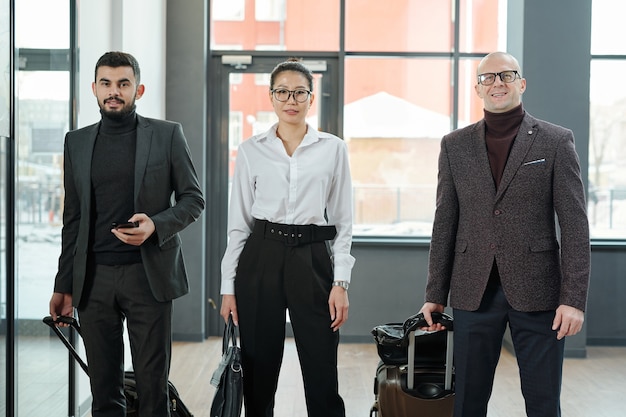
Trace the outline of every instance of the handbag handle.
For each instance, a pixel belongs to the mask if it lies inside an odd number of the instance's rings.
[[[424,318],[423,313],[419,313],[414,315],[407,318],[403,324],[403,329],[405,337],[408,333],[421,327],[428,327],[428,324]],[[449,315],[445,313],[433,312],[431,315],[433,322],[442,324],[448,331],[453,331],[453,318]]]
[[[230,315],[227,323],[224,329],[223,344],[222,352],[223,354],[227,351],[229,344],[236,347],[237,346],[236,327],[233,320],[232,315]]]

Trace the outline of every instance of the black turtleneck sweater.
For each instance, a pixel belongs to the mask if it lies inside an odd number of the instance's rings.
[[[92,240],[91,249],[95,264],[112,265],[121,265],[141,262],[141,256],[138,247],[126,244],[117,239],[111,231],[111,222],[126,222],[134,213],[134,174],[137,128],[137,118],[135,110],[120,119],[107,117],[103,114],[93,153],[91,178],[92,188]]]
[[[486,126],[486,144],[490,165],[496,188],[499,187],[502,176],[509,154],[525,113],[522,104],[507,112],[501,113],[494,113],[484,110],[484,118]]]

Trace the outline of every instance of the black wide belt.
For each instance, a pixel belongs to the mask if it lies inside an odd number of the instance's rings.
[[[297,246],[307,244],[314,242],[320,242],[333,239],[336,235],[336,226],[319,226],[314,224],[306,225],[294,225],[275,223],[270,222],[266,220],[260,220],[256,219],[254,227],[253,234],[263,235],[265,239],[269,239],[283,242],[287,246]]]

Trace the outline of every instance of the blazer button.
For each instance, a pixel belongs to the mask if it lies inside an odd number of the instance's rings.
[[[502,211],[500,209],[496,209],[494,212],[495,215],[498,216],[502,214]]]
[[[492,243],[490,245],[491,250],[492,249],[496,249],[496,244]]]

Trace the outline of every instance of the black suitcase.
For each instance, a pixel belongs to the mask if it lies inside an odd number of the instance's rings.
[[[377,368],[374,385],[375,400],[370,412],[370,417],[452,417],[454,402],[453,339],[453,325],[452,318],[445,314],[436,314],[433,318],[436,322],[440,322],[446,326],[446,331],[431,333],[424,332],[418,329],[427,325],[421,315],[410,316],[404,323],[394,323],[378,326],[372,330],[381,360]]]
[[[126,370],[124,378],[124,389],[126,400],[126,417],[138,417],[138,407],[140,399],[138,397],[136,387],[134,372]],[[181,400],[178,391],[169,380],[168,385],[171,417],[193,417],[193,415]],[[54,330],[55,333],[60,339],[84,371],[89,376],[88,366],[58,327],[55,324],[51,316],[47,316],[43,318],[43,322]],[[57,320],[68,324],[76,330],[80,336],[81,333],[80,328],[77,321],[72,317],[61,316]]]

